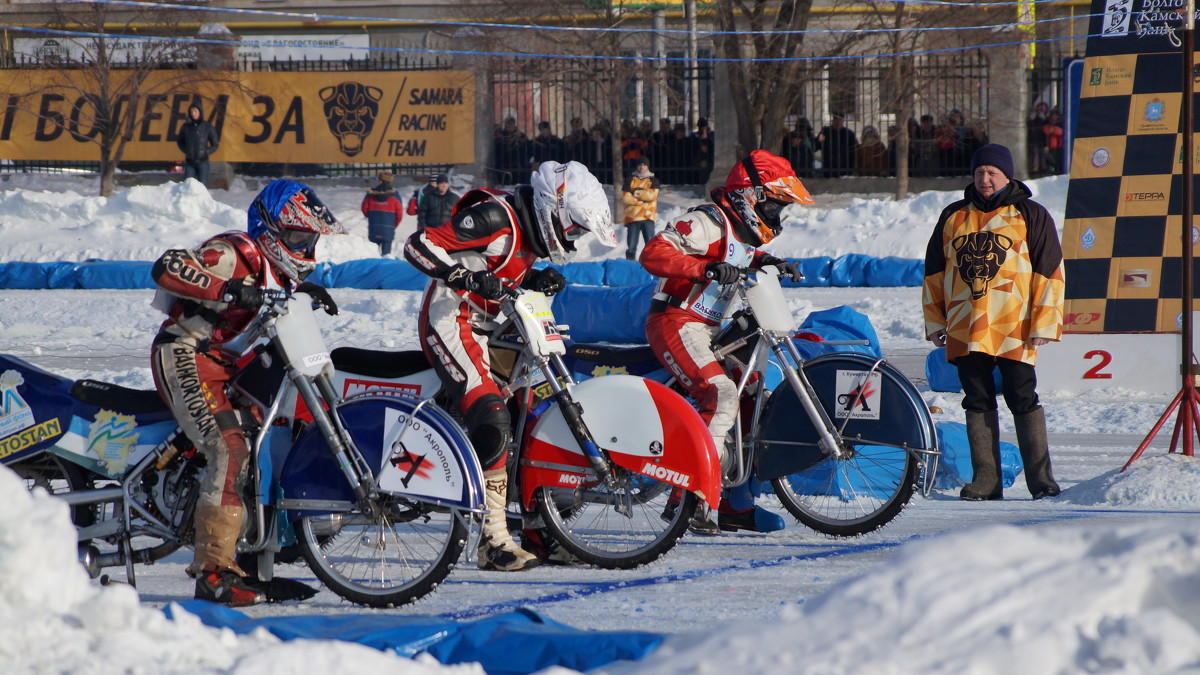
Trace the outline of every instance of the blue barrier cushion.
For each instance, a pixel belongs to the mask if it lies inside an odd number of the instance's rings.
[[[151,274],[153,263],[133,261],[89,261],[75,267],[74,271],[75,287],[82,289],[152,289],[156,287]]]
[[[861,287],[867,285],[867,277],[866,270],[867,264],[874,258],[861,254],[846,254],[835,259],[832,264],[830,278],[830,285],[836,287]]]
[[[604,260],[604,278],[603,285],[611,287],[640,286],[652,281],[655,279],[639,262],[621,259]]]
[[[798,262],[805,279],[797,285],[804,287],[830,287],[832,272],[833,258],[826,256],[792,260]],[[791,285],[791,281],[785,282],[784,286]]]
[[[145,261],[89,261],[80,262],[56,262],[48,263],[12,262],[0,263],[0,289],[148,288],[144,268],[153,264]],[[798,284],[785,280],[783,286],[821,287],[920,286],[924,267],[922,261],[893,258],[878,259],[858,254],[848,254],[835,259],[824,257],[795,259],[806,278]],[[428,280],[404,261],[388,258],[372,258],[335,263],[320,263],[307,280],[324,286],[365,289],[421,290]],[[578,285],[620,287],[640,286],[654,279],[635,261],[610,259],[601,261],[572,263],[558,267],[570,283]]]
[[[385,258],[348,261],[330,266],[328,278],[328,287],[341,288],[403,290],[415,291],[423,290],[429,278],[406,261],[396,259]]]
[[[567,280],[569,284],[573,284],[593,286],[603,286],[605,282],[605,262],[597,261],[595,262],[583,262],[566,264],[557,267]]]
[[[0,288],[9,289],[32,290],[40,290],[49,288],[49,277],[56,266],[68,265],[69,263],[8,262],[0,265]]]
[[[939,462],[934,484],[935,489],[955,489],[965,485],[973,479],[973,470],[965,424],[953,422],[936,422],[935,426],[938,438],[938,446],[942,453]],[[1006,488],[1013,486],[1017,475],[1021,473],[1023,466],[1018,447],[1011,443],[1001,441],[1000,445],[1001,455],[1001,484]]]
[[[890,256],[885,258],[872,258],[867,262],[864,270],[866,285],[872,287],[896,287],[919,286],[923,283],[924,267],[924,261]]]
[[[194,600],[169,605],[162,611],[173,620],[178,608],[196,616],[206,625],[245,635],[261,627],[282,640],[303,639],[338,640],[360,644],[411,658],[419,654],[428,654],[443,664],[479,663],[489,675],[523,675],[556,666],[584,672],[621,660],[639,660],[652,652],[666,639],[666,635],[636,631],[586,631],[554,622],[527,608],[472,621],[454,621],[426,615],[406,616],[389,613],[350,615],[281,616],[253,619],[239,611],[207,602]]]
[[[643,285],[618,288],[570,285],[555,296],[552,308],[559,323],[568,325],[571,339],[578,342],[605,342],[623,344],[646,344],[645,327],[654,281]]]

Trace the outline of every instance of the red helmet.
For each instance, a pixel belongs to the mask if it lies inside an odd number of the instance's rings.
[[[812,196],[797,177],[789,161],[764,150],[759,149],[753,151],[732,168],[728,175],[725,185],[715,196],[723,199],[724,204],[734,217],[736,231],[749,245],[762,246],[774,239],[781,231],[780,215],[784,206],[791,203],[814,204]]]

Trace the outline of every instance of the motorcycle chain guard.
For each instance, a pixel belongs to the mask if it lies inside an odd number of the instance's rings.
[[[483,507],[482,471],[464,430],[446,413],[434,405],[420,406],[421,401],[410,397],[369,393],[347,400],[336,409],[360,453],[374,472],[379,490],[449,507],[478,511]],[[355,502],[353,491],[335,462],[317,425],[311,423],[298,436],[280,471],[281,505],[292,513],[303,510],[303,516],[329,512],[320,508],[296,507],[298,501],[322,501]]]

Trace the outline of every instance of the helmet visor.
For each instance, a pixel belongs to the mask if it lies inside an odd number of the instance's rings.
[[[569,219],[566,223],[562,223],[562,230],[563,238],[568,241],[577,241],[586,235],[589,230],[583,225],[577,222],[573,219]]]
[[[279,237],[282,243],[292,252],[301,252],[313,250],[320,236],[319,232],[308,230],[283,229]]]
[[[767,198],[757,204],[756,209],[763,221],[774,228],[779,226],[782,210],[788,203],[771,198]]]

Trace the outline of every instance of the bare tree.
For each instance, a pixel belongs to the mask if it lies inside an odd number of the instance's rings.
[[[29,109],[31,101],[44,99],[46,93],[71,103],[71,132],[76,140],[89,142],[97,146],[101,196],[111,196],[114,185],[114,176],[137,129],[148,119],[157,119],[172,108],[169,102],[172,95],[193,97],[201,90],[245,90],[228,72],[195,70],[197,51],[193,36],[182,33],[179,13],[159,7],[127,10],[103,3],[55,2],[48,6],[50,17],[45,26],[67,47],[65,55],[44,60],[42,69],[58,76],[35,90],[10,93],[8,105],[40,117],[39,124],[64,132],[68,124],[63,113],[43,108]],[[167,140],[174,140],[178,126],[172,118]]]
[[[502,29],[484,29],[479,45],[488,51],[520,54],[516,56],[487,56],[485,62],[498,96],[508,95],[521,98],[520,105],[532,105],[525,98],[535,98],[541,107],[524,111],[530,123],[538,122],[543,114],[563,124],[573,117],[599,120],[595,128],[608,128],[612,143],[607,163],[613,167],[612,181],[615,187],[613,215],[619,222],[621,215],[620,187],[624,180],[621,145],[619,136],[623,102],[627,100],[625,88],[633,83],[665,88],[659,73],[654,67],[653,55],[646,54],[647,33],[629,28],[649,18],[649,14],[636,14],[610,3],[600,5],[582,0],[501,0],[498,14],[516,18],[511,22],[553,26],[559,29],[538,31]]]
[[[885,111],[894,113],[898,130],[898,136],[892,141],[895,145],[896,173],[895,199],[904,199],[908,194],[911,174],[909,120],[915,118],[919,100],[933,100],[930,89],[937,82],[919,67],[920,52],[964,47],[986,41],[984,36],[970,27],[986,25],[987,15],[984,11],[965,9],[961,7],[923,6],[916,11],[905,2],[882,2],[870,0],[865,4],[853,5],[863,9],[862,19],[856,28],[862,38],[858,48],[881,54],[877,59],[891,62],[886,78],[888,97],[881,102]]]
[[[714,38],[717,55],[728,63],[739,155],[769,143],[775,143],[787,115],[797,107],[803,83],[812,77],[813,67],[801,59],[813,0],[715,0],[718,34]],[[849,38],[839,38],[826,45],[825,56],[835,56],[844,51]]]

